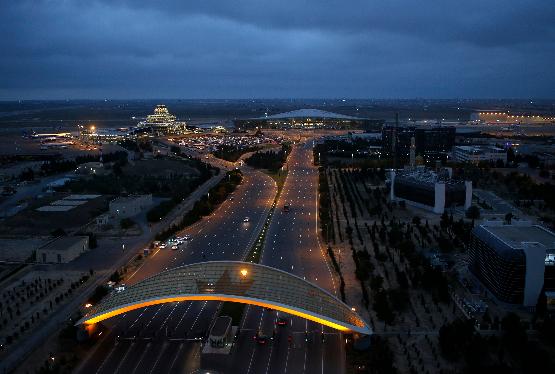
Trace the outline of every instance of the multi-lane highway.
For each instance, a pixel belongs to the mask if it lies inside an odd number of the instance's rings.
[[[159,305],[127,313],[105,321],[109,329],[105,337],[77,371],[81,373],[174,373],[191,372],[198,369],[200,348],[200,338],[206,335],[209,325],[217,311],[219,302],[189,302]],[[260,172],[244,168],[243,182],[233,194],[233,199],[228,199],[209,217],[186,229],[182,234],[191,235],[192,239],[180,246],[178,250],[164,249],[156,252],[127,280],[128,284],[132,284],[166,269],[190,263],[214,260],[241,260],[256,238],[274,198],[277,188],[275,182],[268,176]],[[248,215],[250,222],[243,222]]]
[[[109,328],[98,346],[78,369],[79,373],[193,373],[199,370],[201,342],[218,310],[219,302],[187,302],[158,305],[130,312],[105,321]],[[263,308],[248,306],[243,317],[240,334],[229,361],[230,373],[342,373],[344,369],[344,355],[341,335],[336,331],[306,320]],[[261,263],[299,275],[334,294],[336,294],[334,279],[319,241],[317,215],[317,194],[318,172],[312,164],[312,142],[294,146],[287,165],[289,172],[268,231]],[[276,193],[276,183],[263,173],[245,168],[243,184],[234,192],[233,198],[223,203],[213,215],[186,229],[183,233],[191,235],[192,239],[175,251],[168,249],[160,250],[153,255],[126,281],[131,284],[166,269],[189,263],[214,260],[241,260],[251,247],[259,232]],[[259,329],[273,336],[273,341],[260,346],[253,338]],[[276,326],[277,317],[286,318],[286,326]],[[286,202],[292,207],[288,213],[282,210]],[[248,215],[250,222],[242,222]]]
[[[231,373],[257,374],[262,373],[342,373],[344,369],[344,355],[341,334],[320,324],[267,309],[248,306],[242,322],[241,332],[232,361]],[[318,170],[313,164],[312,141],[294,147],[288,161],[288,176],[270,225],[261,262],[266,265],[290,272],[314,283],[335,295],[336,289],[333,275],[326,261],[326,257],[319,242],[317,216],[317,202]],[[273,339],[269,344],[259,345],[253,338],[259,331],[272,335]],[[276,326],[277,318],[286,318],[287,326]],[[282,211],[286,202],[290,205],[290,212]]]

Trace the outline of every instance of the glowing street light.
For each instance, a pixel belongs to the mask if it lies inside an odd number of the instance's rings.
[[[243,277],[245,277],[249,274],[248,273],[247,269],[241,269],[241,270],[240,272]]]

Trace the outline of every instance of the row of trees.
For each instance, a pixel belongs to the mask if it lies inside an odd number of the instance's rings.
[[[71,171],[75,170],[77,166],[84,163],[100,161],[100,155],[85,155],[83,156],[78,156],[73,160],[51,160],[46,162],[41,165],[41,171],[43,175],[49,175]],[[114,152],[102,155],[102,159],[104,163],[109,163],[113,162],[123,167],[127,162],[127,152],[123,151]]]
[[[519,316],[514,313],[508,313],[501,321],[501,336],[493,335],[485,338],[475,331],[473,321],[457,319],[442,326],[439,332],[439,344],[442,355],[449,361],[463,363],[467,372],[483,372],[490,369],[499,372],[548,373],[555,373],[555,362],[546,349],[540,346],[539,342],[528,339],[527,333]]]
[[[221,180],[218,184],[210,189],[207,195],[205,195],[195,203],[192,209],[184,215],[179,223],[172,226],[156,235],[156,240],[165,240],[184,228],[198,221],[204,216],[208,215],[217,208],[242,181],[242,173],[238,170],[234,170],[226,173],[226,177]]]
[[[259,152],[255,153],[246,159],[246,163],[250,166],[257,168],[267,169],[274,172],[280,169],[284,164],[286,162],[287,156],[290,153],[291,149],[290,145],[286,144],[282,144],[281,150],[277,151],[273,151]]]
[[[213,153],[215,157],[231,162],[235,162],[244,154],[256,150],[256,147],[249,147],[230,145],[220,145]]]

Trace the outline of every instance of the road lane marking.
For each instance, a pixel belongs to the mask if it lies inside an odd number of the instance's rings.
[[[120,369],[132,348],[134,347],[135,343],[136,342],[132,342],[129,346],[123,357],[121,359],[114,373],[117,373]]]

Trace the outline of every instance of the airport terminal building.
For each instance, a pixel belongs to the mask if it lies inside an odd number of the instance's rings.
[[[543,287],[547,291],[555,291],[555,234],[541,226],[535,225],[528,221],[517,222],[507,225],[500,221],[490,221],[475,227],[472,232],[469,244],[469,270],[482,284],[489,291],[500,301],[512,304],[518,304],[528,307],[535,307]]]
[[[321,110],[315,109],[301,109],[262,117],[247,119],[239,119],[234,121],[236,129],[245,130],[259,128],[264,128],[285,129],[289,128],[300,129],[319,129],[323,128],[332,129],[352,129],[367,130],[381,126],[384,122],[383,120],[369,119],[350,116]]]

